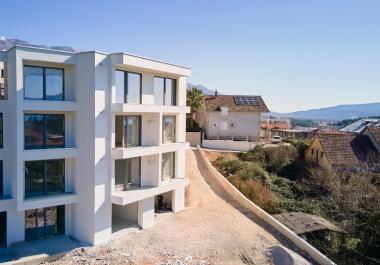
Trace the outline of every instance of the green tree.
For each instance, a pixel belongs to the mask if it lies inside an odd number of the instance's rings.
[[[196,120],[195,122],[196,116],[196,112],[202,109],[206,97],[201,90],[195,87],[190,88],[192,89],[187,90],[187,104],[190,108],[190,116],[188,116],[188,120],[190,121],[190,129],[194,129],[196,126],[195,127]]]

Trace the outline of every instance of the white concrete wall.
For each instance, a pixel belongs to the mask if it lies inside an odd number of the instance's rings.
[[[94,52],[72,53],[25,47],[15,47],[6,52],[0,52],[0,59],[7,63],[8,81],[8,100],[0,102],[0,110],[3,114],[4,134],[4,148],[0,150],[0,157],[3,161],[4,171],[4,192],[8,199],[0,199],[0,211],[7,211],[7,244],[24,240],[25,209],[55,206],[65,204],[66,222],[65,233],[80,240],[94,244],[101,244],[111,237],[112,207],[111,198],[112,198],[114,178],[114,158],[112,154],[115,132],[115,115],[142,114],[142,148],[156,146],[158,152],[142,155],[142,184],[156,187],[160,185],[161,163],[160,158],[162,150],[173,149],[176,153],[176,176],[184,178],[184,145],[166,145],[161,143],[162,133],[162,115],[166,114],[177,115],[177,142],[184,143],[185,139],[186,90],[186,78],[190,73],[189,69],[144,58],[123,54],[114,54],[110,55]],[[51,159],[62,158],[66,160],[65,173],[65,190],[74,194],[47,197],[32,201],[24,199],[24,160]],[[25,112],[34,113],[65,113],[65,131],[66,149],[24,150],[24,131],[23,116]],[[65,101],[60,102],[38,101],[24,101],[23,64],[59,67],[64,69]],[[113,111],[115,93],[114,80],[114,68],[141,73],[143,88],[142,103],[144,107],[141,112],[129,113],[127,105],[119,114]],[[154,106],[154,75],[177,79],[177,106]],[[151,226],[154,220],[154,196],[133,203],[129,206],[138,210],[134,218],[143,228]],[[181,209],[181,190],[174,199],[179,202],[177,209]],[[117,215],[124,212],[116,207],[114,211]],[[144,152],[136,151],[135,156],[139,156]]]
[[[204,139],[202,143],[202,147],[210,149],[226,150],[239,151],[250,151],[248,150],[255,149],[253,148],[259,144],[256,142],[241,141],[225,140],[206,140]]]
[[[234,112],[228,111],[227,115],[222,115],[221,112],[212,112],[206,113],[207,119],[207,123],[205,128],[207,137],[226,136],[246,136],[259,137],[260,135],[261,114],[257,112]],[[227,122],[227,130],[222,130],[221,125],[223,122]],[[216,126],[213,124],[216,123]]]

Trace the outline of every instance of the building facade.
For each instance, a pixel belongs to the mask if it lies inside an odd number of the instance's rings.
[[[185,176],[185,149],[189,147],[185,140],[185,117],[189,110],[186,106],[186,78],[191,74],[188,68],[123,53],[108,54],[94,51],[77,53],[19,46],[15,46],[7,51],[0,51],[0,59],[6,82],[4,97],[0,102],[1,134],[0,157],[0,245],[7,246],[15,242],[47,238],[60,234],[70,235],[79,240],[97,245],[109,240],[115,226],[134,223],[143,228],[153,225],[155,213],[164,210],[181,211],[184,207],[184,196],[187,183]]]
[[[198,115],[198,119],[204,133],[204,138],[202,142],[203,147],[215,149],[222,149],[242,151],[247,151],[255,147],[260,141],[260,134],[261,114],[269,111],[261,96],[231,95],[221,95],[215,94],[215,96],[210,96],[205,99],[205,103],[203,108]]]

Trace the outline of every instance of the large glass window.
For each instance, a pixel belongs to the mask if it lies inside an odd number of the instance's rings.
[[[50,207],[38,209],[28,210],[25,211],[25,240],[27,241],[48,238],[65,233],[65,206],[58,206],[56,207]]]
[[[45,100],[60,101],[64,100],[64,69],[32,66],[23,66],[24,76],[24,98],[30,100]]]
[[[176,130],[175,131],[176,123],[176,116],[172,115],[165,115],[163,116],[162,127],[162,142],[165,143],[171,143],[175,142],[175,138]]]
[[[32,161],[25,162],[25,198],[47,195],[56,194],[65,192],[65,162],[63,158],[58,160]]]
[[[0,113],[0,148],[3,148],[3,115],[4,114]]]
[[[135,147],[141,145],[141,115],[129,115],[127,116],[116,116],[115,125],[115,130],[116,134],[115,141],[116,139],[115,147]]]
[[[115,163],[115,187],[117,191],[124,190],[126,190],[133,187],[139,187],[141,184],[141,157],[137,157],[133,158],[120,160],[116,160]]]
[[[124,99],[123,103],[136,104],[141,104],[142,94],[142,78],[141,74],[137,73],[130,72],[118,70],[115,70],[115,77],[116,99],[119,103],[122,94]]]
[[[165,79],[160,77],[155,77],[154,80],[154,104],[157,105],[164,105],[164,95],[165,83]]]
[[[176,105],[176,80],[174,79],[159,77],[155,77],[154,80],[154,91],[155,105]]]
[[[24,114],[24,119],[25,149],[32,149],[55,148],[60,148],[65,146],[65,118],[64,114]]]
[[[161,160],[162,166],[162,172],[161,177],[162,181],[166,181],[171,179],[175,177],[175,153],[173,152],[169,152],[171,153],[163,153],[162,156],[162,162]]]

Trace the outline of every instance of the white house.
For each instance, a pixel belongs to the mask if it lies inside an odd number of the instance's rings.
[[[59,234],[71,235],[79,240],[94,244],[103,243],[111,237],[113,225],[121,225],[133,222],[144,228],[153,225],[156,210],[168,209],[177,212],[184,209],[185,175],[185,149],[189,147],[185,140],[185,117],[189,110],[186,106],[186,79],[190,74],[190,70],[184,67],[123,53],[108,54],[95,51],[77,53],[19,46],[15,46],[6,51],[0,51],[0,60],[6,74],[5,100],[0,100],[1,135],[0,156],[0,244],[4,246],[15,242],[46,238]]]
[[[200,122],[204,131],[204,137],[202,145],[207,148],[224,149],[246,151],[253,148],[260,140],[260,136],[261,114],[269,111],[263,100],[260,96],[233,95],[216,95],[214,96],[210,96],[206,98],[204,108],[199,116]]]

